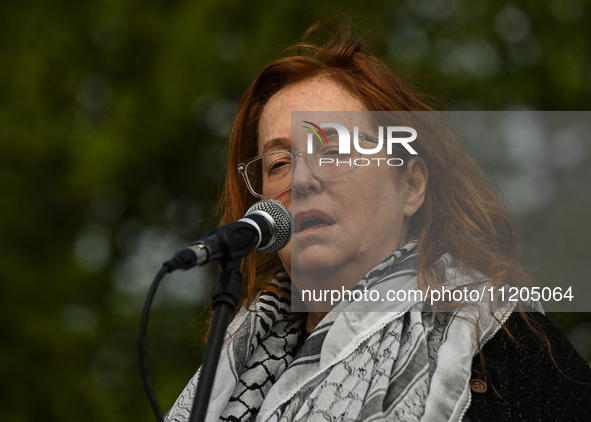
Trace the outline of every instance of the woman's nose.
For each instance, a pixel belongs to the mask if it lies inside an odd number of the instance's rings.
[[[292,176],[292,186],[294,190],[301,194],[314,193],[320,192],[322,188],[322,184],[320,180],[313,172],[307,159],[304,158],[303,154],[299,154],[295,156],[295,165]]]

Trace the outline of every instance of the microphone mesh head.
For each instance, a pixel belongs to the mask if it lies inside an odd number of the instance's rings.
[[[260,251],[269,253],[278,251],[286,246],[289,242],[294,230],[294,222],[292,214],[287,210],[283,204],[276,200],[262,200],[251,206],[246,212],[245,217],[250,213],[254,211],[262,211],[270,215],[273,221],[269,222],[275,227],[275,233],[274,240],[266,246],[257,248]]]

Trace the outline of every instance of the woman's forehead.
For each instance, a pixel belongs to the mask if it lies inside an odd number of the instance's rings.
[[[259,154],[276,147],[279,143],[283,144],[281,149],[289,149],[291,145],[291,111],[361,111],[365,110],[362,104],[346,90],[328,78],[324,78],[305,81],[285,87],[272,96],[264,107],[259,121],[258,136],[258,148]],[[267,146],[267,142],[272,144]]]

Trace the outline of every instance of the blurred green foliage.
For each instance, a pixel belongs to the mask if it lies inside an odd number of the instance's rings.
[[[1,0],[0,5],[0,277],[2,284],[0,371],[0,419],[9,421],[50,420],[126,421],[152,419],[140,382],[136,354],[136,341],[141,305],[151,278],[163,259],[216,223],[210,219],[221,180],[227,136],[238,100],[263,65],[296,40],[313,21],[340,12],[356,22],[375,53],[409,78],[442,109],[491,110],[515,109],[588,110],[591,105],[591,30],[587,22],[591,13],[589,4],[581,0],[506,1],[432,0],[378,1],[363,5],[352,0],[283,2],[114,0],[37,2],[22,0]],[[198,272],[165,279],[165,288],[159,294],[151,318],[149,353],[155,389],[163,409],[168,409],[200,363],[202,357],[206,300],[215,274]],[[554,175],[563,188],[551,204],[519,216],[524,239],[526,264],[541,278],[564,277],[589,278],[589,165],[588,144],[583,166]],[[583,354],[590,354],[591,319],[584,314],[565,314],[558,320]]]

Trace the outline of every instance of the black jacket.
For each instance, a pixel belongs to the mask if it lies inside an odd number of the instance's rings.
[[[548,353],[548,349],[533,333],[519,313],[515,313],[507,320],[506,324],[512,335],[519,341],[517,345],[502,328],[482,349],[488,374],[486,377],[479,354],[474,357],[471,385],[471,403],[463,420],[472,422],[499,421],[591,421],[591,369],[556,326],[542,314],[536,313],[529,314],[540,327],[549,340],[552,356]]]

